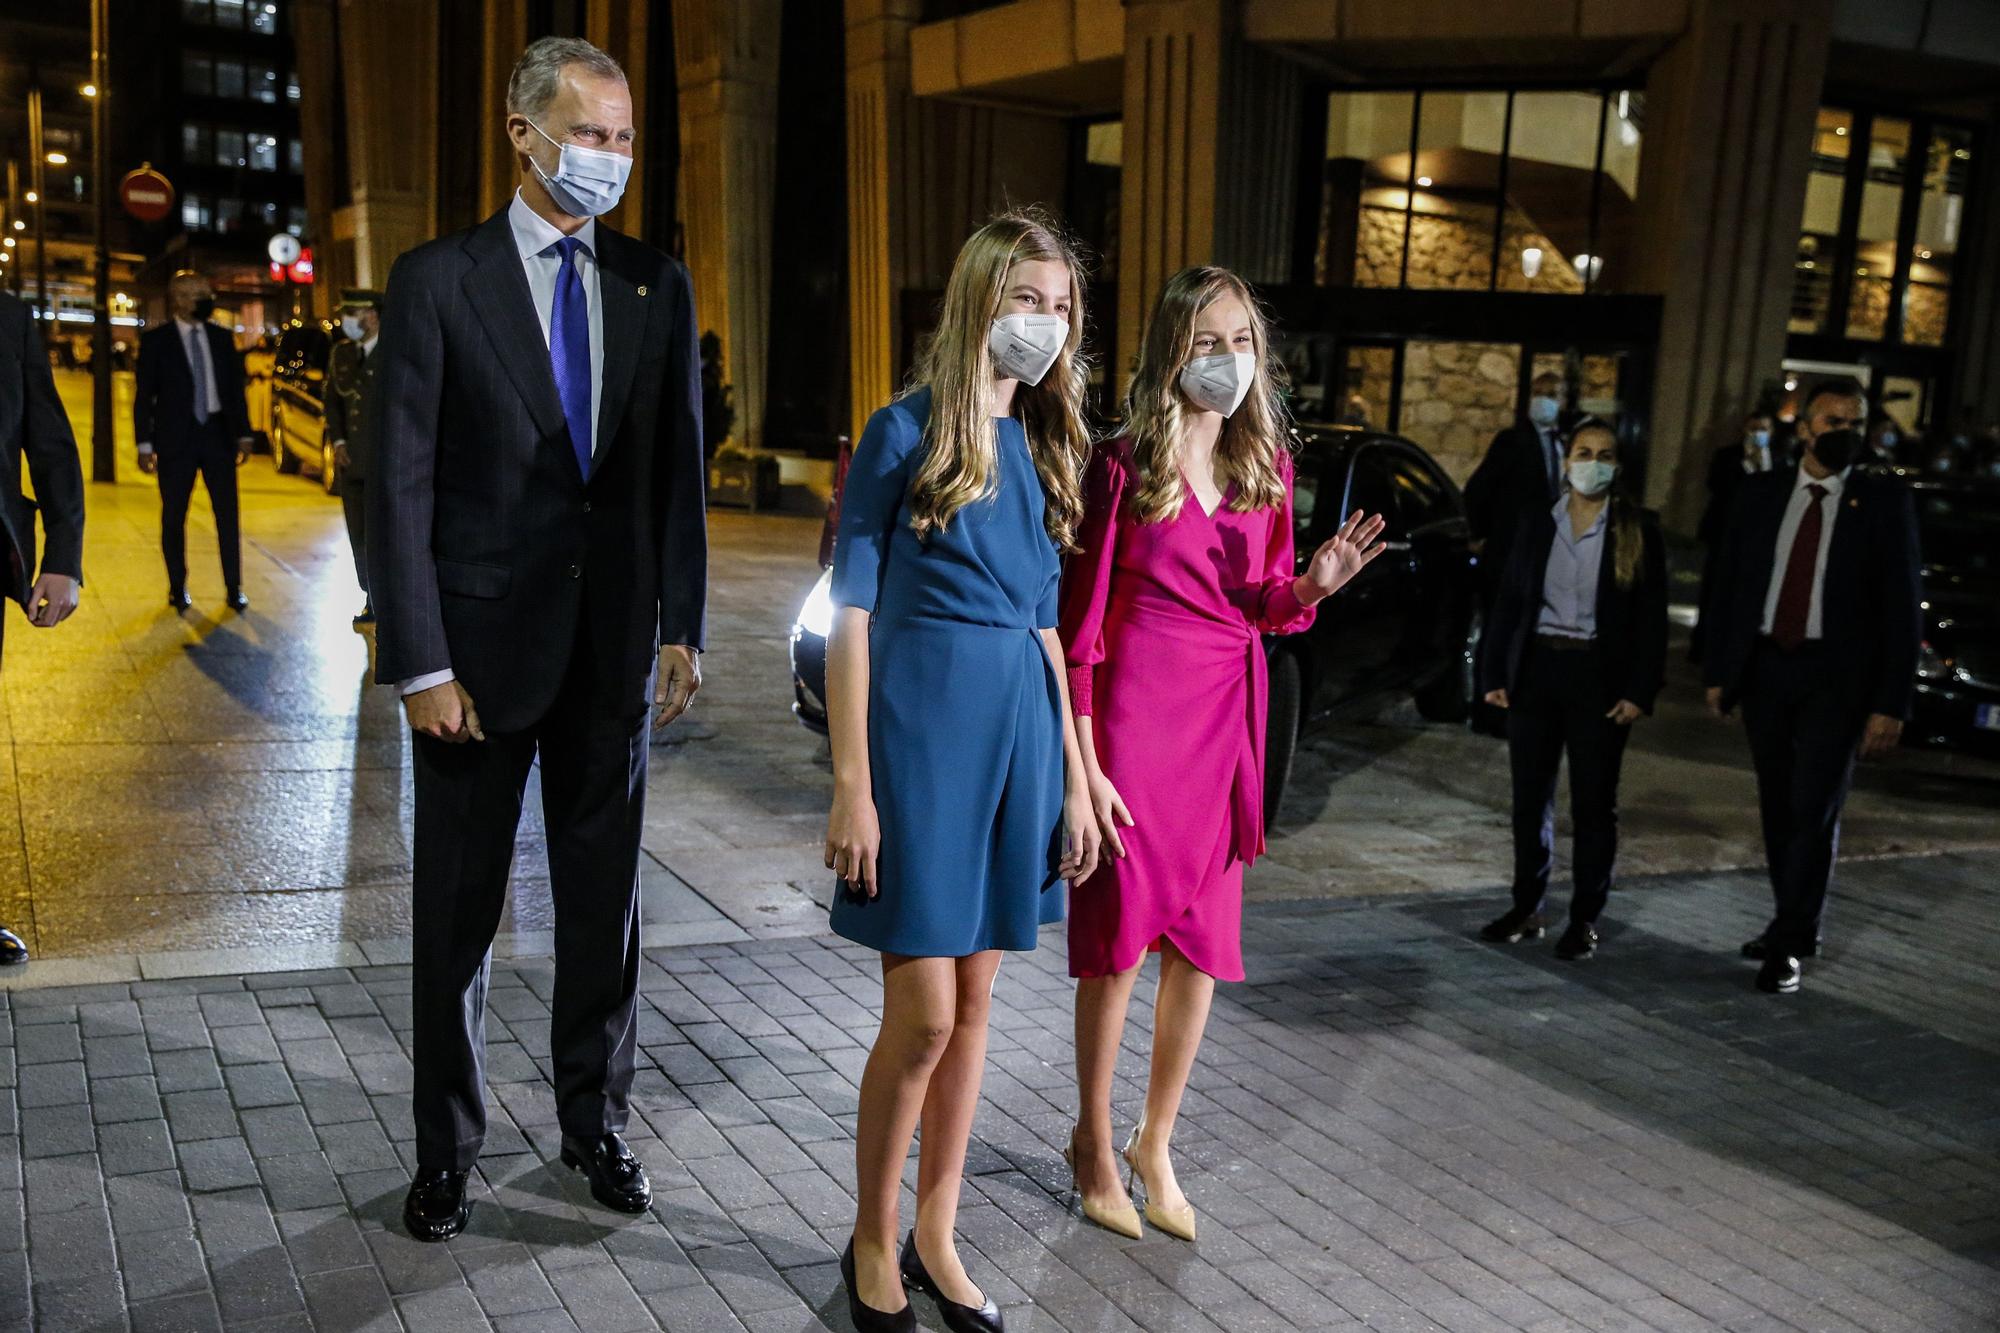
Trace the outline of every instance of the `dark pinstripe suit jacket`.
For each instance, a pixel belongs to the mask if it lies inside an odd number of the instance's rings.
[[[702,645],[706,558],[698,357],[690,286],[685,270],[668,256],[599,224],[596,233],[603,306],[603,380],[595,459],[587,485],[575,459],[544,339],[504,209],[477,227],[417,247],[395,262],[386,291],[371,416],[377,442],[368,518],[371,588],[378,619],[377,680],[388,684],[449,668],[460,678],[490,731],[523,731],[545,715],[563,684],[580,629],[589,636],[593,708],[642,716],[659,642]]]

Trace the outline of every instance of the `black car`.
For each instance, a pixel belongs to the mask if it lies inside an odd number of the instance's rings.
[[[325,437],[323,404],[327,369],[335,339],[321,323],[312,320],[288,324],[280,333],[272,369],[269,433],[273,459],[279,472],[289,475],[305,470],[314,474],[328,493],[335,493],[337,485],[332,446]]]
[[[1270,677],[1265,794],[1267,819],[1276,812],[1303,727],[1317,718],[1371,711],[1395,695],[1413,694],[1420,713],[1433,720],[1464,721],[1471,711],[1477,620],[1470,538],[1460,490],[1422,448],[1400,437],[1353,427],[1303,424],[1297,427],[1293,512],[1299,569],[1354,508],[1385,516],[1388,549],[1335,597],[1322,603],[1313,625],[1303,634],[1266,638]],[[825,732],[825,637],[831,625],[830,572],[823,572],[799,613],[790,638],[796,715],[808,728]]]
[[[1918,664],[1915,707],[1907,735],[1909,741],[2000,753],[2000,481],[1982,478],[1905,472],[1917,509],[1921,549],[1925,636]]]

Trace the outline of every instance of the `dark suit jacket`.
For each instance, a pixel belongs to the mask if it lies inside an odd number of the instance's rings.
[[[133,410],[136,443],[150,444],[162,457],[192,445],[198,425],[194,418],[195,389],[193,371],[176,322],[171,318],[140,336]],[[242,362],[228,333],[212,323],[204,323],[222,413],[233,441],[250,435]]]
[[[0,293],[0,577],[4,577],[4,595],[25,606],[37,571],[35,514],[39,508],[47,539],[38,570],[81,579],[81,555],[85,514],[83,476],[72,428],[57,396],[47,354],[26,304]],[[24,457],[36,498],[32,503],[24,496],[21,484]]]
[[[1664,682],[1667,635],[1667,594],[1664,543],[1656,514],[1635,509],[1644,542],[1637,579],[1629,588],[1618,587],[1615,576],[1615,541],[1608,529],[1604,536],[1595,607],[1596,633],[1592,649],[1606,693],[1601,705],[1607,710],[1622,698],[1650,713]],[[1498,688],[1515,689],[1541,613],[1545,571],[1556,534],[1556,518],[1548,508],[1522,523],[1480,643],[1480,692]]]
[[[342,477],[366,483],[373,466],[373,434],[369,428],[368,403],[376,380],[377,356],[362,357],[360,345],[350,340],[336,343],[331,351],[325,384],[324,413],[326,438],[334,443],[346,442],[351,462],[342,472]],[[379,338],[374,351],[381,352]]]
[[[1896,476],[1856,468],[1844,480],[1822,588],[1823,641],[1832,651],[1832,665],[1860,711],[1907,719],[1914,696],[1914,677],[1922,636],[1921,569],[1915,508],[1908,490]],[[1778,576],[1777,536],[1796,483],[1797,468],[1745,478],[1719,553],[1709,600],[1710,638],[1704,661],[1706,684],[1720,687],[1731,705],[1753,686],[1749,672],[1771,579]]]
[[[522,731],[546,714],[561,686],[581,624],[591,639],[594,689],[605,707],[643,716],[659,642],[702,646],[706,560],[698,352],[690,284],[685,269],[671,258],[600,223],[596,227],[604,347],[597,445],[588,485],[578,467],[528,283],[504,208],[484,223],[415,248],[396,261],[385,294],[372,413],[376,468],[368,492],[370,586],[378,619],[378,681],[391,684],[450,668],[494,731]]]
[[[1481,555],[1490,594],[1504,577],[1515,534],[1524,522],[1553,505],[1558,493],[1550,484],[1544,446],[1533,425],[1523,422],[1498,432],[1464,488],[1466,515],[1473,538],[1487,543]]]

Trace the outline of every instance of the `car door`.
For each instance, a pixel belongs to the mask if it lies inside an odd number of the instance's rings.
[[[1395,642],[1378,684],[1402,688],[1436,673],[1441,660],[1457,652],[1463,615],[1461,571],[1467,539],[1462,503],[1455,488],[1423,450],[1401,440],[1378,443],[1374,465],[1380,467],[1396,505],[1390,547],[1369,566],[1384,565],[1393,588]]]
[[[1325,541],[1344,517],[1358,509],[1366,514],[1382,514],[1386,522],[1383,538],[1391,547],[1360,571],[1346,586],[1321,605],[1320,616],[1330,618],[1332,636],[1321,655],[1319,701],[1327,709],[1338,709],[1376,693],[1392,681],[1403,617],[1398,602],[1410,549],[1393,474],[1393,456],[1386,441],[1370,440],[1351,453],[1341,488],[1341,501],[1315,539]],[[1300,553],[1303,560],[1312,554],[1308,548]]]

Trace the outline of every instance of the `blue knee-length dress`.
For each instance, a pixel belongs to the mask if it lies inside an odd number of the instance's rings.
[[[830,919],[836,933],[879,950],[902,955],[960,957],[988,949],[1031,950],[1040,926],[1063,918],[1065,885],[1058,878],[1065,763],[1058,682],[1038,630],[1057,625],[1060,561],[1044,525],[1045,497],[1019,421],[996,418],[997,486],[953,516],[947,528],[920,539],[912,530],[907,491],[923,459],[931,393],[921,388],[873,414],[853,456],[842,497],[831,590],[834,604],[871,611],[868,734],[873,792],[882,838],[874,900],[837,886]]]

